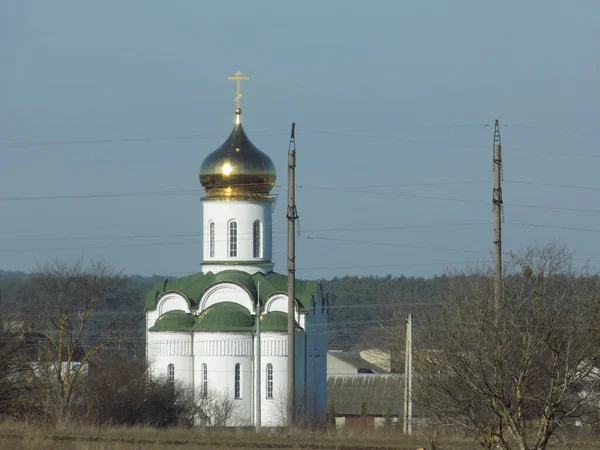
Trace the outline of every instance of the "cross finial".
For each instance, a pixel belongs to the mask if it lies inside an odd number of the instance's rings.
[[[245,76],[242,76],[242,72],[240,70],[236,70],[238,71],[232,76],[228,77],[229,80],[236,80],[237,82],[237,94],[235,100],[237,109],[238,108],[240,108],[240,100],[242,96],[240,89],[240,81],[243,80],[249,80],[249,77]]]

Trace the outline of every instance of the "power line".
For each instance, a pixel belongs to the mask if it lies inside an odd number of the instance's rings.
[[[545,183],[526,181],[520,181],[514,180],[516,181],[505,181],[505,183],[515,184],[530,185],[546,187],[553,187],[569,189],[584,190],[588,190],[599,191],[600,187],[593,187],[573,185],[556,184],[550,183]]]
[[[201,189],[193,189],[189,190],[161,191],[136,192],[116,193],[85,194],[65,195],[39,196],[22,196],[0,197],[0,201],[19,201],[73,199],[113,198],[134,197],[161,196],[201,194],[205,191]],[[379,185],[353,186],[363,188],[381,188],[404,187],[420,187],[425,186],[471,184],[482,183],[486,181],[450,181],[448,182],[437,182],[415,183],[389,185]],[[334,186],[330,187],[308,186],[297,186],[298,189],[305,190],[344,190],[352,187],[344,187]],[[249,183],[247,184],[237,184],[241,187],[264,186],[264,183]],[[274,189],[274,192],[279,192],[279,189]],[[276,184],[275,188],[281,187]]]
[[[545,127],[526,125],[504,124],[504,127],[516,128],[536,130],[558,132],[580,134],[594,134],[598,132],[598,130],[593,131],[577,129],[572,129],[553,127]]]
[[[558,229],[570,231],[576,231],[591,232],[600,233],[600,229],[594,229],[574,227],[568,227],[553,225],[535,224],[531,223],[513,222],[506,222],[507,224],[531,227],[541,228]]]
[[[102,246],[90,246],[72,247],[68,247],[33,249],[20,249],[4,250],[0,250],[0,253],[15,253],[34,252],[53,251],[76,250],[102,249],[113,248],[143,247],[161,246],[168,245],[177,245],[196,244],[200,241],[185,241],[183,242],[168,242],[154,243],[132,244],[118,244]]]
[[[439,197],[425,196],[417,196],[413,194],[407,194],[391,192],[373,192],[362,191],[362,189],[377,189],[413,187],[482,184],[488,184],[489,181],[481,180],[463,181],[448,181],[394,184],[371,185],[320,186],[314,185],[300,185],[296,187],[303,191],[321,190],[326,191],[344,191],[352,193],[362,193],[374,195],[387,195],[419,198],[480,203],[488,203],[488,202],[464,199],[451,199]],[[0,201],[22,201],[45,200],[82,199],[107,198],[141,197],[154,196],[197,195],[205,193],[202,189],[183,189],[185,190],[108,193],[77,194],[69,195],[31,196],[18,196],[0,197]],[[599,191],[600,187],[581,186],[516,180],[510,180],[505,183],[573,189]],[[276,185],[276,189],[271,192],[275,193],[280,191],[280,186]],[[246,184],[245,186],[253,186],[256,184]]]
[[[297,270],[329,270],[352,269],[390,268],[409,267],[443,266],[481,264],[482,260],[476,261],[458,261],[453,261],[426,262],[420,263],[392,264],[351,265],[343,266],[312,266],[298,267]],[[184,276],[182,277],[199,273],[197,272],[174,272],[164,275],[157,275],[158,279],[169,278],[178,278],[170,275],[177,274]],[[4,276],[0,273],[0,280],[17,279],[23,279],[31,276],[31,274],[27,274],[12,275]],[[132,277],[137,275],[130,275],[127,277]],[[68,248],[77,250],[78,248]],[[151,278],[149,275],[147,278]]]
[[[17,147],[40,146],[70,145],[87,144],[118,143],[165,141],[222,139],[224,135],[213,135],[192,134],[188,135],[152,136],[88,139],[72,140],[53,140],[0,142],[0,147]],[[352,135],[358,133],[396,132],[400,130],[427,129],[468,128],[477,128],[484,127],[484,124],[476,125],[463,125],[425,126],[379,129],[356,129],[334,130],[307,130],[302,134],[309,135],[332,134],[337,135]],[[278,129],[274,130],[266,130],[261,132],[251,134],[262,137],[287,135],[288,130]]]
[[[485,251],[465,249],[450,248],[440,247],[435,247],[418,245],[406,244],[401,244],[386,242],[382,242],[363,240],[358,240],[337,238],[325,237],[310,236],[306,236],[306,239],[311,240],[322,240],[339,242],[348,243],[354,243],[374,245],[379,245],[410,248],[419,249],[436,250],[449,251],[464,252],[469,253],[489,254],[489,252]]]
[[[46,238],[42,237],[12,238],[0,238],[0,242],[27,241],[43,241],[74,240],[96,240],[119,239],[143,239],[166,238],[195,237],[202,237],[204,233],[182,233],[180,234],[148,235],[111,235],[107,236],[59,237],[50,237]],[[394,225],[379,227],[353,227],[316,229],[304,229],[303,232],[310,232],[314,233],[325,232],[352,231],[375,231],[399,229],[445,228],[452,227],[488,225],[491,222],[464,222],[462,223],[432,224],[400,225]],[[238,230],[238,238],[243,235],[253,236],[253,231],[245,232]],[[227,236],[226,232],[221,233],[216,233],[217,236]],[[277,232],[273,231],[272,234],[285,234],[285,232]]]

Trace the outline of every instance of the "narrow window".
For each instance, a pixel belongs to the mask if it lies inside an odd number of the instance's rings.
[[[207,366],[206,364],[202,364],[202,377],[201,394],[201,398],[207,398],[208,396],[208,387]]]
[[[261,258],[261,224],[259,220],[255,220],[253,224],[253,258]]]
[[[170,384],[172,384],[174,383],[175,373],[174,365],[173,364],[169,364],[167,368],[167,379]]]
[[[214,222],[210,222],[209,227],[209,257],[212,257],[211,258],[215,256],[215,224]]]
[[[266,398],[269,399],[273,399],[273,368],[272,364],[268,363],[266,367],[267,375],[267,387]]]
[[[241,399],[241,376],[240,365],[238,362],[235,366],[234,383],[234,398],[237,399]]]
[[[232,257],[237,257],[237,224],[234,220],[229,223],[229,256]]]

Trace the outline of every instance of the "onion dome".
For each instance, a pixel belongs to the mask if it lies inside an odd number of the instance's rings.
[[[202,312],[198,318],[194,327],[194,331],[207,331],[211,332],[218,331],[231,331],[238,332],[249,331],[253,330],[254,320],[248,309],[236,303],[230,302],[222,302],[211,306]]]
[[[224,143],[217,149],[206,157],[201,167],[199,178],[202,186],[207,194],[206,199],[238,198],[271,198],[269,194],[275,183],[276,173],[272,160],[252,143],[244,131],[241,122],[241,107],[235,109],[236,121],[233,131]]]
[[[194,317],[192,315],[181,310],[172,310],[165,313],[158,318],[153,327],[148,331],[190,331],[194,325],[195,321]]]

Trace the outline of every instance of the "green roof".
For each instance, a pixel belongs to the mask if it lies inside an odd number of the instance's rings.
[[[154,283],[152,290],[147,293],[145,304],[145,310],[155,310],[157,298],[166,292],[174,291],[182,294],[188,299],[191,308],[197,308],[200,300],[207,289],[216,284],[226,282],[237,284],[246,290],[256,304],[258,285],[260,280],[260,300],[263,305],[265,300],[272,295],[278,293],[287,294],[287,286],[288,276],[270,272],[266,275],[259,272],[252,275],[240,270],[225,270],[215,274],[211,272],[206,273],[199,273],[172,280],[168,279],[160,280]],[[317,280],[300,280],[296,279],[296,298],[300,310],[309,311],[312,306],[312,297],[316,295],[319,285]]]
[[[286,332],[288,324],[288,314],[280,311],[273,311],[261,317],[261,332],[267,332],[271,331],[276,332]],[[294,325],[296,329],[302,329],[295,320]]]
[[[254,318],[246,308],[236,303],[228,302],[222,302],[211,306],[202,312],[198,318],[194,327],[194,331],[251,331],[254,325]]]
[[[149,331],[190,331],[195,324],[195,320],[192,315],[181,310],[173,310],[167,312],[159,317],[156,321],[154,325]]]

